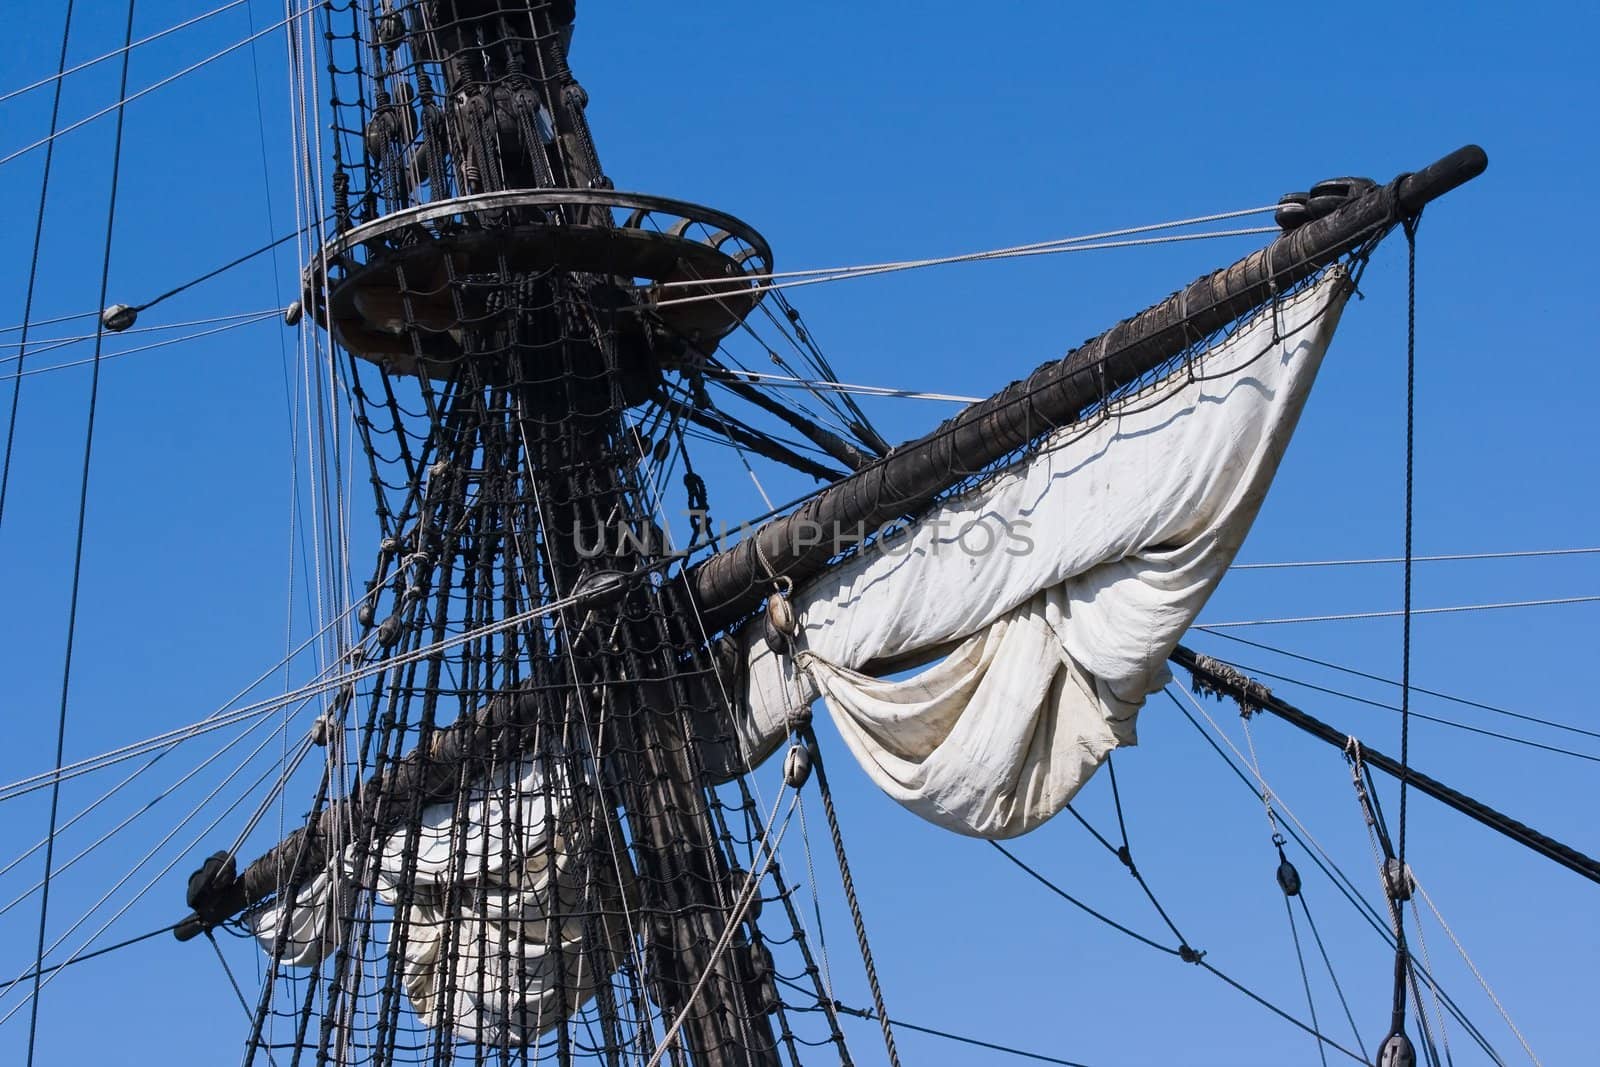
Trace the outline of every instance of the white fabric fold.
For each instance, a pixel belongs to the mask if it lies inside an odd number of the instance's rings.
[[[440,803],[424,806],[418,826],[393,832],[379,844],[374,882],[379,901],[394,908],[393,936],[403,936],[403,983],[419,1019],[430,1027],[448,1026],[456,1037],[482,1045],[525,1045],[588,999],[629,949],[632,933],[625,919],[634,893],[625,853],[606,871],[576,859],[563,834],[551,832],[550,819],[571,826],[572,796],[563,783],[546,780],[535,760],[474,786],[462,804]],[[344,926],[356,904],[357,857],[347,847],[330,870],[315,875],[289,900],[283,896],[247,917],[253,933],[268,953],[282,937],[282,962],[302,966],[316,964],[341,943]],[[615,826],[586,827],[589,835],[616,833]]]
[[[1346,274],[1335,267],[1316,283],[1258,314],[1191,364],[1114,406],[1105,417],[1059,430],[1027,458],[940,506],[896,538],[880,541],[796,594],[798,665],[756,636],[746,645],[747,682],[736,722],[744,758],[752,766],[783,740],[793,709],[821,695],[852,752],[876,783],[907,808],[948,829],[982,837],[1010,837],[1027,831],[1060,811],[1115,746],[1135,744],[1134,719],[1145,698],[1167,682],[1166,660],[1232,561],[1259,510],[1306,400],[1349,290]],[[941,650],[962,641],[945,660],[897,682],[861,673],[871,663]]]

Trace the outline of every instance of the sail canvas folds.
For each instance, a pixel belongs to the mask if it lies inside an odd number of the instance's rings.
[[[787,736],[792,711],[821,695],[852,753],[877,784],[911,811],[957,833],[1006,838],[1031,829],[1060,811],[1114,747],[1136,743],[1135,718],[1145,698],[1168,681],[1165,661],[1228,567],[1254,520],[1301,412],[1350,288],[1344,270],[1334,267],[1315,283],[1257,314],[1193,362],[1092,420],[1059,429],[1024,460],[934,509],[899,536],[881,540],[792,596],[800,628],[792,654],[775,652],[756,631],[744,649],[745,683],[735,717],[745,763],[758,763]],[[902,679],[872,676],[886,662],[945,654],[945,659]]]
[[[248,917],[251,929],[264,949],[291,965],[314,965],[338,947],[359,904],[357,882],[375,883],[377,899],[394,910],[390,936],[399,942],[403,984],[419,1020],[473,1043],[522,1045],[558,1023],[591,996],[631,947],[632,879],[625,852],[618,848],[614,864],[593,863],[571,840],[616,832],[613,826],[579,827],[565,789],[548,781],[533,759],[474,788],[464,802],[427,805],[417,826],[392,832],[376,851],[377,871],[361,876],[353,847],[343,850],[339,871],[319,872],[289,900],[286,894]]]

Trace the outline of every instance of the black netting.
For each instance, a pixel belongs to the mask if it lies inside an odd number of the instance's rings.
[[[739,922],[735,903],[770,823],[744,781],[704,767],[702,754],[727,750],[721,692],[694,609],[654,515],[660,461],[687,452],[661,379],[701,327],[713,342],[732,325],[727,307],[667,331],[635,305],[635,280],[655,276],[644,243],[613,240],[613,211],[562,191],[608,189],[582,116],[583,93],[566,68],[571,4],[438,0],[329,7],[325,26],[333,88],[335,240],[307,277],[310,305],[335,338],[374,492],[381,540],[336,691],[319,728],[328,766],[306,828],[197,899],[208,921],[239,905],[254,926],[277,924],[246,1062],[272,1065],[527,1062],[644,1062],[680,1012],[688,1019],[664,1062],[732,1064],[796,1061],[801,1047],[842,1041],[780,871],[773,865]],[[385,220],[455,197],[551,193],[390,226]],[[696,245],[729,257],[752,244],[723,232]],[[650,240],[688,243],[684,225]]]

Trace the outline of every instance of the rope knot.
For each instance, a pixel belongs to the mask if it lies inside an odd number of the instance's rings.
[[[1218,700],[1233,698],[1239,709],[1241,717],[1247,720],[1272,697],[1271,689],[1228,663],[1203,655],[1196,655],[1194,665],[1191,669],[1191,687],[1197,695],[1214,697]]]

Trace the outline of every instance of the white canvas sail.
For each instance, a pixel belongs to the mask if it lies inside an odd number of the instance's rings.
[[[750,766],[766,757],[788,733],[791,711],[821,695],[850,750],[877,784],[911,811],[958,833],[997,838],[1022,834],[1060,811],[1114,747],[1134,744],[1137,710],[1169,677],[1164,663],[1225,572],[1256,516],[1306,400],[1351,286],[1343,269],[1333,268],[1314,284],[1258,313],[1191,365],[1114,406],[1103,419],[1062,428],[1026,459],[934,509],[900,537],[879,542],[792,596],[800,629],[793,656],[772,652],[756,626],[745,648],[746,683],[736,717],[743,757]],[[959,643],[942,661],[898,681],[863,673],[874,663],[943,653]]]
[[[392,832],[377,851],[377,898],[394,909],[393,936],[404,936],[402,981],[418,1018],[429,1027],[447,1026],[456,1037],[476,1043],[522,1045],[558,1023],[591,996],[630,947],[631,872],[618,837],[617,862],[605,871],[577,858],[563,832],[572,830],[570,793],[545,779],[534,760],[475,788],[461,806],[444,802],[424,807],[418,828]],[[280,899],[248,917],[252,932],[269,953],[282,937],[281,960],[290,965],[315,965],[339,945],[351,914],[362,906],[352,885],[356,866],[353,848],[344,849],[339,870],[318,873],[289,901]],[[599,826],[585,831],[602,834],[615,827]]]

